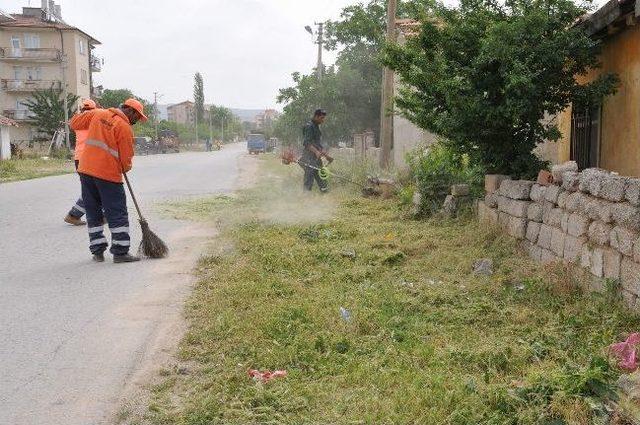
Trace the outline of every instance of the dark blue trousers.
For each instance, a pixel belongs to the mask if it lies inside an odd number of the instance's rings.
[[[82,217],[85,213],[86,212],[84,204],[84,203],[81,196],[70,210],[68,214],[78,219]],[[80,161],[76,160],[75,160],[75,167],[77,171],[79,162]]]
[[[92,254],[102,253],[108,248],[108,243],[103,231],[105,216],[108,223],[112,238],[110,252],[115,255],[127,254],[130,246],[129,225],[125,191],[122,183],[115,183],[80,173],[82,196],[85,205],[87,226],[89,234],[90,250]]]

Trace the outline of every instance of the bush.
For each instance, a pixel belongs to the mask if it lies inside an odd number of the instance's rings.
[[[421,195],[420,205],[418,207],[418,216],[430,216],[440,209],[444,200],[449,193],[451,185],[464,183],[470,185],[472,196],[480,196],[482,192],[483,178],[484,173],[480,166],[471,164],[467,155],[459,155],[449,148],[443,140],[427,148],[420,148],[409,155],[409,163],[417,189]]]

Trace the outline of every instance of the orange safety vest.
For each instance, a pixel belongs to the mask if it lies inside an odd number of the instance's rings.
[[[89,130],[84,144],[84,148],[79,158],[79,165],[78,172],[109,181],[118,183],[122,183],[122,173],[130,170],[132,166],[132,160],[134,153],[134,145],[133,132],[129,120],[120,109],[112,108],[108,109],[94,109],[75,115],[70,122],[71,128],[75,131]]]
[[[86,140],[88,136],[88,130],[77,130],[76,132],[75,130],[76,140],[74,154],[74,160],[79,160],[82,153],[84,149],[84,145]]]

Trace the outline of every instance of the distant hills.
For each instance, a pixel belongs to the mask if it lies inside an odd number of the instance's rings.
[[[232,112],[235,115],[239,117],[241,121],[246,121],[253,122],[256,116],[264,112],[266,109],[246,109],[230,108]]]

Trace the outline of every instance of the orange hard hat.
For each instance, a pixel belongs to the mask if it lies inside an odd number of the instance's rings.
[[[148,120],[147,116],[144,113],[144,108],[141,102],[133,98],[128,98],[124,103],[124,105],[128,106],[135,110],[140,115],[142,123]]]
[[[81,109],[95,109],[97,106],[95,102],[93,100],[89,99],[86,99],[82,101]]]

